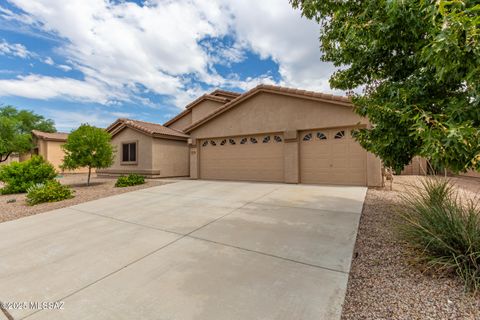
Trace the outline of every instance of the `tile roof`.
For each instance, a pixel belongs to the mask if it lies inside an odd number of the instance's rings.
[[[222,95],[234,98],[240,96],[241,94],[241,93],[230,91],[219,89],[217,89],[212,92],[209,94],[215,96]]]
[[[50,133],[37,130],[32,130],[32,134],[41,139],[47,140],[58,141],[67,141],[68,136],[69,134],[68,133],[60,132]]]
[[[332,103],[350,107],[352,106],[351,101],[349,97],[341,96],[297,89],[278,86],[261,84],[240,95],[203,118],[193,123],[184,130],[187,133],[197,127],[228,110],[248,98],[260,92],[267,92],[287,95],[301,97],[314,100],[331,102]]]
[[[175,137],[188,138],[189,136],[178,130],[166,127],[160,124],[142,121],[123,118],[120,118],[107,128],[106,130],[111,133],[123,126],[127,126],[133,128],[150,135],[170,136]]]

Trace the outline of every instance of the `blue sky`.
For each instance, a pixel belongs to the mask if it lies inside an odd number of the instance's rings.
[[[186,104],[200,95],[218,88],[242,92],[260,83],[267,83],[332,93],[327,81],[334,69],[330,64],[321,62],[318,39],[318,25],[301,17],[299,12],[292,9],[287,0],[241,0],[175,0],[122,1],[92,0],[0,0],[0,103],[32,110],[54,120],[59,131],[69,131],[83,122],[105,127],[119,117],[125,117],[162,123],[181,111]]]

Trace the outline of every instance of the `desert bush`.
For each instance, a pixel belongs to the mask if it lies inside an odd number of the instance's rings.
[[[49,202],[55,202],[67,199],[73,198],[73,193],[70,187],[61,184],[56,180],[50,180],[43,184],[37,184],[32,186],[28,188],[26,198],[27,204],[31,205],[35,205],[40,203]]]
[[[36,184],[44,183],[55,178],[57,174],[53,166],[48,162],[39,156],[34,156],[30,159],[23,162],[16,162],[0,167],[0,181],[4,182],[5,184],[4,188],[0,189],[0,194],[9,194],[26,192],[28,188]]]
[[[145,182],[145,178],[146,177],[135,174],[131,174],[127,176],[122,176],[118,178],[115,187],[125,187],[138,185],[146,183]]]
[[[477,200],[462,200],[455,188],[447,179],[428,178],[423,180],[421,185],[403,196],[403,205],[401,211],[400,235],[413,248],[418,260],[434,270],[441,272],[455,273],[459,276],[467,289],[477,292],[480,288],[480,211]]]

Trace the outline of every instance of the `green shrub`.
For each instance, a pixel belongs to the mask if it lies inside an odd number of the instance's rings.
[[[28,205],[35,205],[40,203],[49,202],[55,202],[67,199],[73,198],[73,193],[70,187],[62,185],[56,180],[50,180],[43,184],[37,184],[28,188],[28,192],[26,197]]]
[[[23,162],[14,162],[8,165],[2,166],[0,168],[0,181],[5,182],[5,187],[0,190],[1,194],[21,193],[26,192],[28,188],[36,184],[44,183],[55,178],[57,174],[53,166],[49,163],[39,156],[34,156],[30,159]]]
[[[146,183],[145,182],[145,178],[146,177],[135,174],[131,174],[127,176],[122,176],[118,178],[115,187],[125,187],[138,185]]]
[[[430,178],[423,181],[421,186],[405,195],[401,215],[400,234],[416,252],[418,260],[435,270],[456,273],[462,280],[466,288],[476,292],[480,289],[480,210],[477,201],[466,201],[461,199],[451,183],[447,179]]]

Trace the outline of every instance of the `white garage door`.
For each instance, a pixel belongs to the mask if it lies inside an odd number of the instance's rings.
[[[300,165],[301,183],[331,184],[352,185],[366,185],[366,181],[367,171],[366,167],[367,153],[352,137],[350,128],[339,128],[341,129],[313,130],[302,132],[300,136]]]
[[[283,136],[280,134],[263,134],[265,135],[243,136],[215,139],[205,139],[200,141],[200,178],[205,179],[234,180],[280,182],[284,181],[284,150]]]

